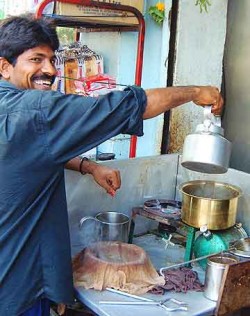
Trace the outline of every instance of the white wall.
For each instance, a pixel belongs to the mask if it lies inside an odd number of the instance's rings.
[[[147,13],[145,16],[146,27],[145,48],[143,70],[142,87],[148,89],[146,88],[166,87],[167,82],[168,60],[169,47],[170,29],[169,18],[168,20],[169,13],[172,7],[172,0],[165,0],[165,20],[162,26],[157,25]],[[156,118],[148,120],[144,122],[144,137],[138,138],[137,157],[160,154],[164,119],[162,115]],[[147,10],[151,5],[155,5],[156,1],[148,0],[147,3]]]
[[[185,0],[179,1],[179,8],[178,27],[176,53],[176,62],[174,74],[174,81],[173,85],[177,86],[192,85],[214,85],[220,88],[222,79],[222,64],[226,32],[227,8],[227,0],[210,0],[211,6],[208,7],[208,12],[200,13],[199,8],[195,5],[195,1]],[[193,131],[197,125],[203,121],[203,112],[202,108],[196,106],[192,103],[172,110],[171,115],[171,123],[170,130],[171,136],[169,152],[180,152],[182,147],[185,136]]]
[[[134,84],[135,80],[135,66],[137,50],[137,32],[111,33],[83,33],[80,40],[91,48],[102,54],[104,58],[105,67],[105,71],[117,77],[117,82],[128,85]],[[150,6],[156,3],[154,0],[147,0],[145,3],[144,18],[145,16],[146,27],[142,81],[142,88],[166,87],[167,66],[167,62],[169,47],[169,37],[170,33],[168,19],[167,19],[172,2],[171,0],[165,0],[166,12],[166,19],[162,26],[157,25],[146,12]],[[155,155],[160,153],[163,121],[163,115],[156,118],[146,121],[144,131],[144,136],[139,138],[137,144],[137,157]],[[113,150],[116,154],[116,158],[128,158],[129,148],[129,142],[127,138],[121,141],[121,136],[118,136],[98,147],[101,152],[109,152]]]

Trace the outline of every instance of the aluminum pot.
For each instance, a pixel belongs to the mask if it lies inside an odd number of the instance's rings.
[[[186,182],[180,185],[180,190],[182,193],[182,203],[181,218],[183,222],[193,227],[200,228],[206,225],[209,230],[218,230],[230,228],[235,225],[237,212],[238,198],[243,194],[240,188],[236,186],[221,182],[201,180],[193,180],[195,181]]]
[[[181,163],[183,167],[195,171],[211,174],[221,174],[227,172],[229,164],[231,153],[231,144],[224,136],[224,130],[221,126],[221,118],[217,116],[212,115],[211,111],[211,107],[205,107],[204,112],[204,116],[205,118],[203,124],[199,124],[196,129],[195,133],[187,135],[184,142],[183,148],[182,159]]]

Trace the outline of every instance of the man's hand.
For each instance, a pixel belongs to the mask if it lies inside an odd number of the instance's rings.
[[[96,162],[90,160],[82,161],[81,163],[81,159],[80,157],[76,157],[71,160],[67,163],[65,167],[72,170],[78,171],[82,173],[87,173],[92,175],[96,183],[98,184],[105,189],[107,193],[114,197],[115,194],[117,189],[119,189],[121,185],[121,181],[120,174],[119,170],[113,169],[104,165],[96,163]]]
[[[120,174],[119,170],[110,168],[106,166],[99,164],[95,164],[95,168],[92,168],[92,173],[91,173],[93,177],[96,182],[97,183],[106,190],[106,192],[112,196],[114,196],[116,192],[116,190],[120,188],[121,184],[121,181]]]
[[[211,105],[212,107],[212,113],[215,115],[220,115],[222,111],[223,107],[223,100],[218,88],[210,86],[202,86],[197,88],[200,88],[197,96],[193,101],[195,104],[203,106],[206,105]]]

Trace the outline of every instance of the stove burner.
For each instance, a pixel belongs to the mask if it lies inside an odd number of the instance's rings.
[[[144,206],[144,210],[148,212],[153,212],[153,213],[158,215],[159,216],[167,217],[175,219],[180,219],[181,215],[181,202],[173,200],[158,199],[155,199],[151,200],[145,201]]]

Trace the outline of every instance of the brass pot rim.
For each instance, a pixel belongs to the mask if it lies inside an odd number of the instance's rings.
[[[227,183],[218,181],[206,180],[191,180],[193,181],[188,181],[183,183],[179,185],[179,189],[183,194],[187,196],[196,198],[201,199],[213,201],[221,201],[230,200],[241,197],[242,195],[242,191],[240,187]],[[184,187],[185,188],[192,185],[200,185],[203,184],[212,184],[219,187],[219,186],[228,188],[238,194],[236,195],[226,199],[224,198],[217,198],[205,197],[191,194],[184,191]]]

